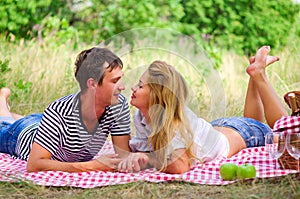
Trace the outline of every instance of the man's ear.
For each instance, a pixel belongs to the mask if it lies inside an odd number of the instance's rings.
[[[87,87],[90,88],[96,88],[97,87],[97,83],[96,82],[93,78],[89,78],[87,81]]]

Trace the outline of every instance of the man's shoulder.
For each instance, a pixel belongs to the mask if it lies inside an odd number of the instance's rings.
[[[52,102],[50,105],[61,104],[72,104],[72,102],[76,102],[76,94],[70,94],[65,96],[64,96]]]
[[[48,109],[55,110],[58,112],[66,112],[73,109],[74,106],[75,108],[78,102],[77,94],[71,94],[62,97],[54,101],[48,106],[46,110]]]

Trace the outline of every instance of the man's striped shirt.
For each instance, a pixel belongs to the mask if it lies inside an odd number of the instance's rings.
[[[81,117],[79,94],[74,95],[69,95],[59,99],[48,106],[43,113],[43,117],[36,132],[34,141],[36,142],[47,150],[52,154],[52,159],[67,162],[89,161],[99,152],[107,139],[108,135],[111,134],[111,136],[130,135],[130,113],[128,104],[126,99],[123,95],[119,95],[119,103],[116,105],[106,107],[105,111],[99,121],[99,123],[94,133],[88,132],[83,124]]]

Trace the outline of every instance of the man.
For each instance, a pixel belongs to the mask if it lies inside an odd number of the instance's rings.
[[[5,144],[6,148],[0,147],[0,152],[8,153],[18,158],[24,159],[28,159],[27,169],[29,172],[38,171],[57,170],[71,172],[94,171],[114,171],[121,160],[121,158],[126,156],[129,150],[130,128],[130,114],[128,104],[126,99],[120,92],[125,89],[122,79],[123,74],[122,71],[123,64],[120,58],[106,48],[93,48],[83,51],[78,55],[75,64],[75,75],[80,87],[80,92],[63,97],[50,104],[45,110],[43,114],[34,114],[27,116],[15,121],[17,115],[10,113],[7,103],[10,92],[8,88],[1,89],[0,96],[0,124],[1,118],[6,127],[1,129],[0,134],[0,143],[6,142],[11,144]],[[111,154],[103,155],[95,159],[93,158],[101,149],[107,139],[110,133],[116,154]],[[6,132],[13,132],[14,136],[7,136]]]

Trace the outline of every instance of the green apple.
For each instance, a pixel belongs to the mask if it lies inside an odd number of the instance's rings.
[[[220,174],[223,180],[235,180],[237,174],[237,170],[238,166],[236,164],[232,163],[225,163],[220,166]]]
[[[251,164],[244,164],[240,165],[237,169],[237,178],[242,179],[251,178],[255,178],[256,176],[256,168]]]

